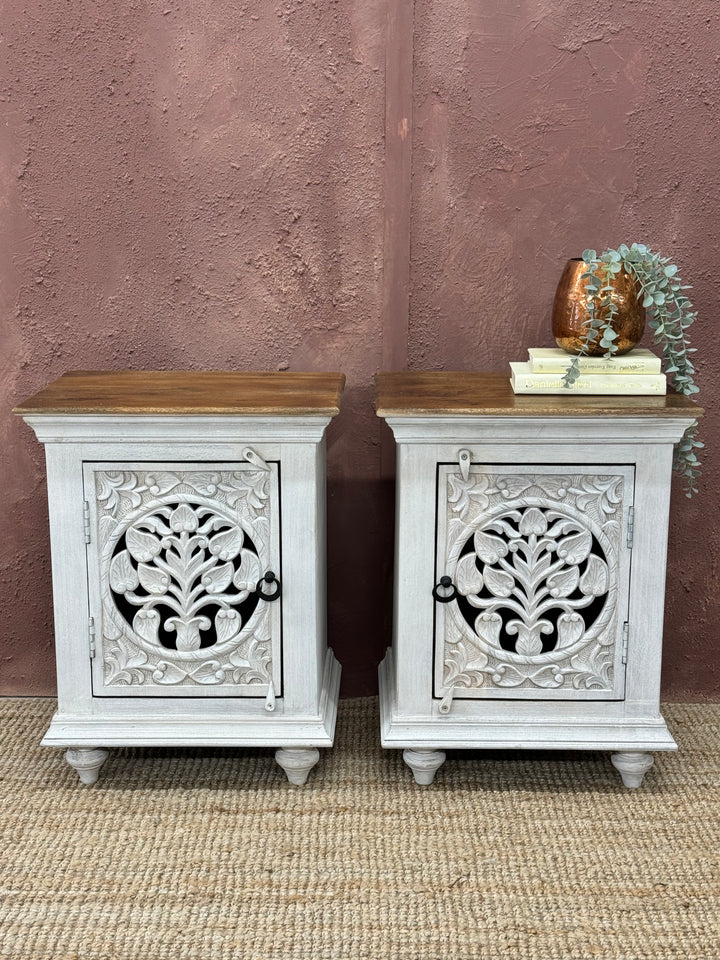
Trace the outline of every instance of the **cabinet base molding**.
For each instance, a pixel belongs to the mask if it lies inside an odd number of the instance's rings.
[[[40,745],[67,748],[66,761],[77,770],[81,782],[91,785],[97,782],[99,771],[111,747],[281,747],[276,754],[276,760],[286,771],[291,783],[305,783],[310,770],[319,760],[318,747],[331,747],[333,743],[340,683],[341,667],[331,651],[327,650],[322,691],[320,699],[321,713],[318,717],[283,717],[281,704],[271,718],[242,716],[231,714],[199,718],[186,715],[168,719],[167,712],[174,707],[167,701],[163,702],[164,717],[145,715],[138,711],[127,717],[74,717],[59,713],[55,714]],[[304,776],[289,773],[284,760],[288,754],[292,767],[295,755],[303,756]]]
[[[431,784],[435,773],[445,759],[444,751],[453,749],[506,750],[524,749],[613,751],[611,759],[627,788],[640,787],[644,775],[653,765],[652,751],[674,751],[678,747],[661,716],[632,718],[620,714],[624,704],[617,703],[618,717],[588,720],[579,716],[574,720],[566,718],[548,720],[491,716],[481,719],[476,714],[463,717],[428,712],[428,716],[401,716],[393,695],[393,651],[390,647],[379,669],[380,694],[381,741],[384,748],[403,749],[403,758],[413,772],[416,783]],[[518,704],[512,704],[508,710],[518,712]],[[602,707],[607,711],[613,708],[611,704]],[[497,711],[498,703],[491,706]]]

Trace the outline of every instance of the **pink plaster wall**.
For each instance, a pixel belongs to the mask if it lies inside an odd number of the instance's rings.
[[[717,640],[720,619],[718,489],[720,438],[717,422],[718,364],[716,259],[720,196],[719,86],[720,12],[714,0],[680,4],[673,0],[614,0],[599,5],[573,0],[416,0],[411,290],[408,356],[411,369],[506,369],[508,359],[524,360],[527,345],[553,345],[548,324],[555,286],[565,261],[587,249],[640,240],[677,259],[700,316],[692,330],[698,348],[698,377],[707,414],[702,427],[709,448],[700,495],[689,503],[676,488],[671,522],[663,677],[666,698],[720,698]]]
[[[374,0],[359,5],[295,0],[276,4],[226,0],[93,2],[32,0],[5,3],[2,96],[2,195],[4,199],[2,378],[3,406],[0,446],[4,508],[0,522],[3,629],[0,644],[0,689],[9,693],[44,693],[53,689],[52,623],[42,450],[24,423],[7,415],[11,405],[70,368],[343,369],[348,382],[343,413],[329,434],[332,598],[331,636],[349,666],[350,684],[374,686],[374,666],[358,646],[370,583],[371,548],[381,517],[376,509],[378,423],[371,406],[371,383],[379,364],[382,251],[384,4]],[[340,550],[340,539],[356,543],[351,556]],[[353,589],[335,572],[342,563]]]
[[[698,0],[688,9],[672,0],[610,0],[599,7],[571,0],[415,0],[414,94],[407,105],[413,169],[408,238],[389,235],[386,212],[395,186],[384,156],[385,67],[408,49],[386,48],[386,14],[408,0],[244,2],[237,0],[74,2],[5,0],[0,39],[0,182],[2,373],[0,563],[0,693],[49,693],[53,688],[52,624],[42,450],[27,427],[8,414],[11,406],[69,368],[343,369],[349,377],[344,409],[329,433],[329,637],[344,666],[344,692],[358,694],[375,690],[375,665],[389,639],[389,594],[392,535],[391,491],[380,458],[387,437],[372,411],[372,375],[382,364],[383,342],[396,344],[409,318],[383,311],[383,265],[410,246],[409,367],[501,369],[529,345],[547,343],[549,306],[563,262],[586,247],[642,238],[675,257],[694,288],[706,438],[712,443],[701,498],[674,500],[668,587],[665,694],[677,698],[720,697],[713,647],[720,613],[715,580],[718,532],[716,400],[718,350],[713,340],[715,235],[718,218],[718,14],[713,0]]]

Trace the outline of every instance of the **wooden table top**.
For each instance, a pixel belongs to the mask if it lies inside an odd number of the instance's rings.
[[[15,414],[177,414],[304,415],[333,416],[338,414],[345,378],[341,373],[146,371],[75,371],[67,373],[15,408]]]
[[[559,417],[564,416],[597,416],[700,417],[704,411],[697,403],[680,394],[669,393],[665,396],[579,395],[545,395],[513,394],[508,373],[491,373],[436,371],[410,372],[382,372],[376,375],[377,394],[376,411],[380,417],[440,415],[527,416]]]

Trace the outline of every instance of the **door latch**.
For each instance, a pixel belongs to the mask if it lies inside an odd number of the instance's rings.
[[[458,451],[458,461],[462,477],[466,481],[468,480],[472,456],[470,450],[464,448]]]
[[[241,452],[241,457],[258,468],[268,472],[270,468],[266,461],[255,451],[250,447],[244,447]]]

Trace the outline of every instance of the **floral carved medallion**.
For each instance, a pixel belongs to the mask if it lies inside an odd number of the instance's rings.
[[[438,572],[450,575],[455,590],[453,602],[437,604],[436,687],[457,697],[490,696],[576,696],[579,691],[606,699],[618,695],[616,672],[627,575],[620,567],[623,518],[627,481],[625,474],[515,472],[501,473],[470,472],[466,479],[452,467],[443,467],[440,474],[439,507],[444,518],[438,542]]]
[[[203,469],[154,470],[128,469],[92,471],[97,549],[97,577],[102,609],[101,683],[106,692],[129,693],[128,688],[147,693],[151,687],[173,687],[186,696],[201,686],[207,692],[260,692],[271,684],[279,656],[279,603],[266,603],[257,592],[258,581],[278,562],[277,465],[213,469],[203,464]]]

